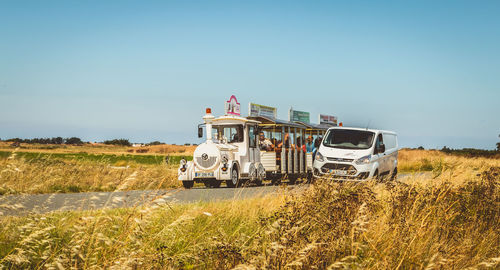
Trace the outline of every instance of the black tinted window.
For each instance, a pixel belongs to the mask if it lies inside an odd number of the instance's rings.
[[[330,147],[344,149],[366,149],[370,148],[373,142],[374,133],[369,131],[353,130],[345,129],[333,129],[329,130],[323,141],[323,145]]]

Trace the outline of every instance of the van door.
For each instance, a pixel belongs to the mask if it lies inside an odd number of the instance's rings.
[[[396,167],[397,165],[397,154],[398,156],[397,147],[397,138],[395,134],[387,133],[383,133],[383,137],[386,150],[385,152],[386,156],[386,167],[388,171],[392,173]]]
[[[378,134],[374,150],[374,155],[376,159],[379,164],[378,170],[380,175],[384,173],[388,170],[387,163],[386,155],[385,154],[384,149],[381,149],[382,145],[384,145],[383,135],[382,134]]]

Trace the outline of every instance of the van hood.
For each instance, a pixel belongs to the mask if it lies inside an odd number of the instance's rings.
[[[330,158],[336,158],[351,159],[355,160],[367,155],[369,155],[372,153],[371,148],[367,149],[362,149],[358,150],[354,149],[342,149],[330,147],[327,147],[323,145],[322,144],[319,150],[319,151],[325,158],[329,157]]]

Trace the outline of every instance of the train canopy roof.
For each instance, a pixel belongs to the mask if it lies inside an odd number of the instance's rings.
[[[303,129],[306,128],[305,126],[300,124],[284,120],[278,119],[274,119],[263,116],[250,116],[246,118],[261,122],[260,126],[283,126],[288,127],[299,128]]]
[[[251,123],[261,124],[260,123],[260,122],[253,119],[250,119],[238,116],[230,115],[224,115],[213,119],[212,122],[214,124],[230,124],[234,122]]]
[[[325,131],[329,128],[334,126],[331,125],[319,124],[308,123],[298,122],[298,121],[294,123],[296,123],[305,126],[307,130],[316,130]]]

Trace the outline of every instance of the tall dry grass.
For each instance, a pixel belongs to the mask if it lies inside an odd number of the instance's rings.
[[[56,213],[23,217],[5,217],[0,220],[0,264],[7,268],[75,268],[190,269],[194,268],[209,269],[411,269],[499,269],[500,263],[500,164],[498,160],[444,158],[432,160],[433,174],[413,174],[396,181],[381,183],[370,181],[359,183],[338,183],[323,179],[306,188],[302,192],[244,200],[178,205],[166,205],[164,197],[158,197],[144,208]]]
[[[177,165],[146,165],[134,163],[112,164],[106,162],[82,161],[68,159],[44,158],[29,160],[15,158],[15,150],[8,159],[0,159],[0,194],[35,193],[74,192],[103,191],[113,191],[119,187],[124,190],[170,188],[181,187],[177,178]]]
[[[6,268],[20,269],[31,268],[46,268],[53,269],[76,268],[154,269],[159,268],[213,268],[237,264],[243,261],[243,255],[247,254],[248,246],[259,233],[260,217],[269,215],[281,205],[283,198],[278,196],[261,199],[236,200],[231,202],[200,203],[185,205],[166,205],[164,198],[159,197],[145,207],[130,209],[121,209],[97,211],[54,213],[49,215],[24,217],[4,217],[0,223],[0,265]]]

